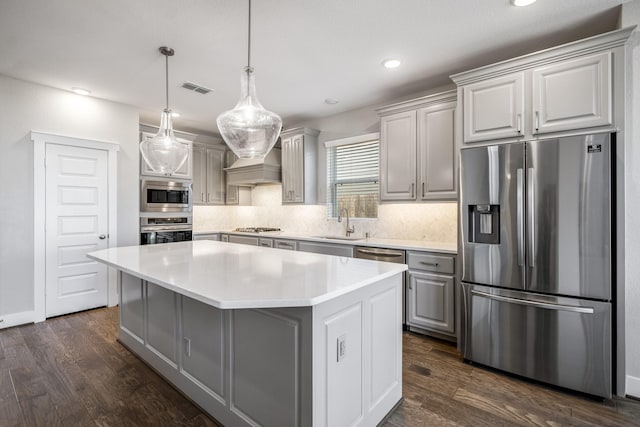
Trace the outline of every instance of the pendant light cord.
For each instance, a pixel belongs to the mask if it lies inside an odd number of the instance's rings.
[[[166,64],[165,71],[166,71],[165,74],[166,80],[165,78],[166,88],[166,110],[169,110],[169,92],[168,73],[168,55],[165,55],[165,66]]]
[[[248,0],[248,50],[247,67],[250,68],[251,48],[251,0]]]

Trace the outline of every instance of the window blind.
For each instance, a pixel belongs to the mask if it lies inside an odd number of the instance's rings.
[[[379,191],[379,140],[344,145],[332,146],[327,147],[327,203],[328,217],[333,218],[337,217],[342,209],[348,209],[350,218],[377,218],[377,214]]]

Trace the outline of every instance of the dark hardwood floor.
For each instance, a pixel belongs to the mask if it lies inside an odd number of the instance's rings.
[[[117,342],[117,308],[95,310],[51,319],[42,323],[0,330],[0,426],[217,426],[214,422]],[[542,425],[546,426],[571,425],[640,426],[640,402],[626,399],[615,399],[602,403],[463,363],[452,344],[405,332],[403,364],[403,402],[388,418],[383,427],[444,426],[452,425],[483,426]]]

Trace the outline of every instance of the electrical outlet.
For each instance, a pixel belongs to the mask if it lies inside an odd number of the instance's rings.
[[[337,362],[339,362],[343,360],[346,355],[346,334],[344,334],[337,338]]]
[[[188,357],[190,357],[190,346],[191,342],[189,338],[184,338],[184,347],[185,355]]]

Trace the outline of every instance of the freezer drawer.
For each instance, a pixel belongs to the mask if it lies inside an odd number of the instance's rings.
[[[463,283],[466,323],[464,355],[465,359],[544,382],[594,395],[611,398],[611,303],[555,297],[467,284]]]

